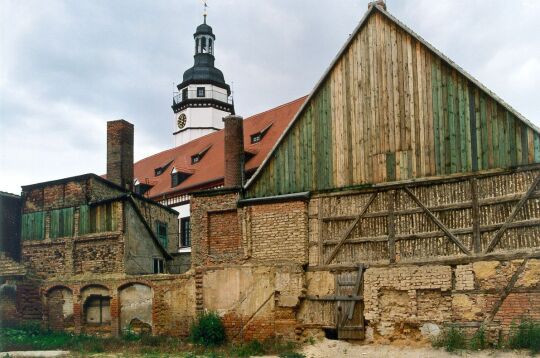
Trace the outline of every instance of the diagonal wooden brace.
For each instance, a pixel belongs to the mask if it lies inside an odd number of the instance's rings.
[[[445,233],[448,238],[458,246],[461,250],[463,252],[467,255],[471,255],[471,252],[465,247],[463,243],[452,234],[449,230],[430,210],[411,192],[409,188],[405,187],[403,189],[413,200],[438,227]]]
[[[327,265],[332,261],[343,244],[348,237],[364,215],[371,204],[374,200],[377,195],[377,191],[371,195],[371,196],[366,204],[360,213],[342,235],[340,240],[331,253],[325,263]]]
[[[518,213],[533,193],[538,185],[540,181],[540,174],[536,176],[536,177],[531,185],[527,191],[513,209],[510,215],[505,222],[494,235],[488,246],[484,251],[484,253],[488,253],[493,250],[498,243],[504,233],[509,227],[514,220]]]

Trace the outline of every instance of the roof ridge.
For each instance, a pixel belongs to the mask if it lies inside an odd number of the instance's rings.
[[[280,105],[269,109],[259,113],[254,114],[244,119],[246,120],[253,119],[253,117],[255,117],[271,112],[290,105],[301,100],[305,100],[309,95],[305,95],[303,96]]]
[[[157,156],[163,154],[167,152],[172,152],[179,149],[180,148],[182,148],[191,143],[198,141],[203,138],[208,137],[212,135],[216,135],[218,133],[222,131],[223,130],[217,130],[219,131],[212,132],[195,139],[192,140],[179,146],[174,147],[172,148],[166,149],[162,151],[149,156],[143,158],[135,162],[134,165],[137,164],[142,161],[145,160],[156,157]],[[172,161],[176,160],[173,157]]]

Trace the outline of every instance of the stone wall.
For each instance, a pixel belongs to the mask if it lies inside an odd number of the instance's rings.
[[[540,259],[527,258],[512,260],[476,261],[464,264],[448,265],[434,264],[428,265],[403,265],[367,268],[364,272],[363,293],[363,314],[366,321],[367,339],[387,343],[397,340],[427,341],[432,334],[436,334],[450,325],[459,327],[467,334],[471,335],[482,326],[487,329],[489,339],[494,343],[501,337],[507,336],[513,325],[523,319],[540,320]],[[306,295],[298,312],[297,319],[304,329],[314,328],[336,327],[336,302],[331,300],[317,300],[312,297],[328,297],[336,294],[336,276],[340,272],[320,271],[308,271],[306,275]]]

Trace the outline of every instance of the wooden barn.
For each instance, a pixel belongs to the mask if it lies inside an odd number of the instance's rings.
[[[369,5],[369,10],[258,170],[243,187],[197,194],[192,203],[193,243],[193,267],[199,270],[198,309],[227,309],[208,295],[222,289],[238,299],[244,309],[232,312],[228,328],[242,332],[265,332],[266,323],[273,334],[286,334],[288,326],[297,335],[323,330],[342,338],[387,339],[429,337],[451,323],[471,333],[484,326],[493,341],[507,334],[513,321],[527,318],[540,319],[540,165],[540,132],[533,124],[388,12],[381,1]],[[204,272],[227,270],[250,270],[244,281],[214,280]],[[268,268],[268,284],[257,290],[254,270]]]

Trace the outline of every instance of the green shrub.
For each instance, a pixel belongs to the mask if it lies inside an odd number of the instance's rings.
[[[141,335],[138,334],[131,329],[129,328],[122,330],[122,338],[124,341],[133,342],[138,341],[141,339]]]
[[[529,349],[533,353],[540,353],[540,322],[536,322],[529,320],[522,320],[519,325],[512,327],[508,343],[511,348],[518,349]]]
[[[462,331],[456,327],[452,327],[443,331],[437,338],[432,341],[433,347],[440,347],[444,348],[449,352],[453,352],[457,350],[466,349],[466,340],[464,335]]]
[[[214,312],[208,312],[200,315],[192,325],[190,331],[190,338],[193,343],[202,345],[206,347],[222,345],[226,341],[225,329],[221,320],[218,314]]]
[[[487,342],[485,334],[485,330],[484,327],[480,327],[476,332],[471,339],[470,344],[470,348],[474,350],[482,350],[487,348]]]

